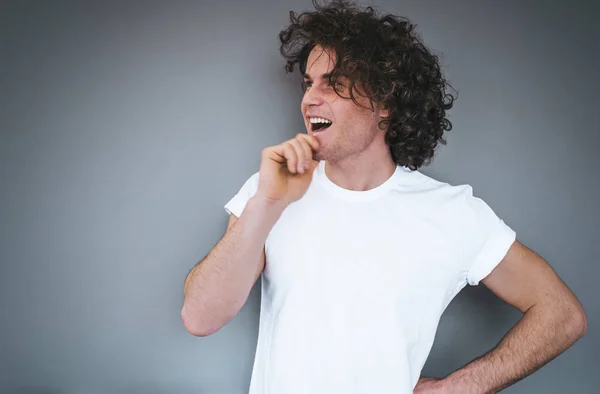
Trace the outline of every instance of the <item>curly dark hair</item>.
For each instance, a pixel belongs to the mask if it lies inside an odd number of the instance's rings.
[[[320,5],[314,0],[315,12],[290,13],[291,24],[279,34],[281,45],[280,52],[286,60],[285,71],[290,74],[297,63],[301,74],[305,73],[307,59],[312,49],[317,45],[336,52],[336,63],[331,73],[330,82],[338,95],[342,97],[335,80],[343,76],[349,79],[349,97],[358,105],[356,94],[366,95],[373,110],[373,102],[382,103],[389,111],[389,115],[378,124],[381,129],[388,127],[385,137],[393,159],[397,164],[415,170],[431,162],[438,143],[445,144],[444,131],[451,131],[452,125],[446,116],[446,111],[452,108],[455,97],[446,90],[451,87],[441,73],[438,57],[429,51],[415,32],[415,26],[406,18],[390,14],[379,15],[372,6],[363,10],[346,0],[336,0],[327,5]]]

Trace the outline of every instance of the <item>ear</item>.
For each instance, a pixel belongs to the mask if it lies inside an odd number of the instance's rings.
[[[387,107],[388,106],[382,105],[379,107],[378,114],[381,118],[385,118],[389,117],[389,111]]]

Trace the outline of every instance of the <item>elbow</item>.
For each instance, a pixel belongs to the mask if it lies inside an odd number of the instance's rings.
[[[200,313],[198,313],[191,308],[188,304],[184,304],[181,310],[181,318],[184,326],[186,330],[191,334],[198,337],[205,337],[213,334],[219,330],[221,326],[213,323],[210,319],[203,318]]]
[[[577,330],[579,337],[582,337],[587,331],[588,327],[588,323],[586,314],[582,311],[575,320],[576,320],[577,324]]]
[[[569,330],[574,341],[576,341],[585,335],[587,331],[588,327],[588,323],[586,314],[581,305],[578,304],[575,312],[572,312],[570,320],[570,330]]]

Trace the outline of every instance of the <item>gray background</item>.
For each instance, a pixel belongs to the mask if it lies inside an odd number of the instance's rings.
[[[230,324],[211,337],[196,338],[186,332],[180,319],[183,281],[188,271],[223,235],[227,219],[223,206],[258,167],[261,148],[284,141],[302,130],[300,77],[285,75],[276,34],[287,24],[287,11],[311,8],[308,1],[202,2],[129,2],[3,1],[0,5],[0,310],[0,393],[242,393],[247,392],[257,335],[259,293],[256,285],[244,309]],[[599,317],[600,303],[597,293],[600,177],[598,107],[600,29],[596,23],[600,7],[590,1],[382,1],[375,3],[385,10],[408,16],[417,24],[427,44],[442,57],[447,76],[460,95],[450,116],[455,127],[434,163],[421,171],[452,184],[467,183],[516,231],[520,240],[545,257],[581,300],[588,314],[589,332],[580,342],[535,374],[505,391],[512,393],[593,393],[600,387]],[[443,376],[490,349],[521,316],[481,286],[465,288],[444,313],[424,375]]]

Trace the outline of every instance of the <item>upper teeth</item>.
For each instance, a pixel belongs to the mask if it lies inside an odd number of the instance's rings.
[[[309,118],[309,120],[311,124],[318,123],[332,123],[332,122],[326,119],[322,118]]]

